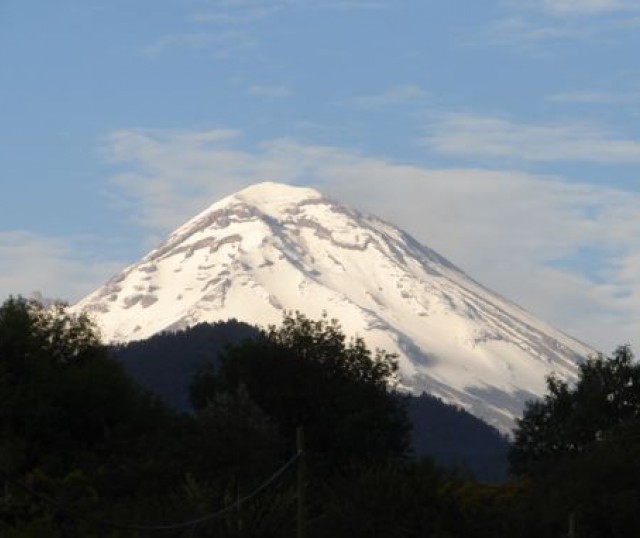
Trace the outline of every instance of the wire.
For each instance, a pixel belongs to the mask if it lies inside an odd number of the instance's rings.
[[[216,511],[197,518],[172,524],[154,525],[144,525],[116,522],[92,517],[77,513],[61,505],[46,495],[35,490],[20,481],[13,479],[4,471],[0,469],[0,475],[6,480],[24,490],[33,496],[53,506],[58,511],[74,518],[121,530],[146,531],[159,531],[183,529],[197,526],[217,518],[233,510],[257,496],[279,479],[288,469],[302,457],[302,452],[298,451],[296,454],[259,486],[248,494],[238,499],[232,504]]]

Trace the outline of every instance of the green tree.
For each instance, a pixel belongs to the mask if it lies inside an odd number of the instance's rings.
[[[640,467],[637,456],[640,445],[640,368],[628,346],[621,346],[610,357],[598,356],[580,365],[579,378],[574,387],[551,378],[548,383],[549,391],[543,400],[530,403],[518,425],[510,455],[511,471],[527,478],[528,487],[521,498],[521,522],[524,536],[558,535],[567,529],[569,513],[575,522],[578,535],[587,538],[615,538],[640,534],[640,519],[638,515]]]
[[[395,356],[379,351],[372,353],[359,338],[348,341],[337,321],[324,318],[315,321],[298,313],[285,315],[282,325],[270,327],[260,338],[229,349],[222,359],[218,371],[210,369],[201,373],[194,382],[191,393],[194,406],[200,410],[220,392],[235,391],[241,386],[245,387],[250,397],[279,428],[291,450],[297,426],[304,425],[309,451],[331,466],[345,467],[354,462],[378,462],[401,457],[407,451],[409,427],[401,401],[393,396],[393,384],[397,366]]]
[[[517,421],[512,448],[509,457],[512,472],[516,474],[533,474],[549,463],[553,463],[561,458],[581,453],[615,426],[628,420],[640,417],[640,365],[635,361],[629,346],[620,346],[610,358],[600,355],[581,364],[579,368],[579,379],[574,386],[554,378],[548,378],[548,392],[542,400],[529,402],[525,409],[523,418]]]
[[[0,454],[12,454],[15,463],[34,465],[38,459],[42,464],[46,453],[52,456],[47,463],[54,463],[53,454],[63,457],[65,448],[83,446],[94,442],[113,426],[122,414],[116,407],[104,405],[118,396],[108,392],[129,383],[118,366],[107,361],[105,350],[99,344],[97,333],[86,316],[69,314],[63,305],[57,305],[52,309],[46,309],[37,303],[20,298],[9,298],[0,308],[0,405],[3,410],[0,420],[3,450]],[[15,451],[6,446],[23,446],[18,458]]]
[[[252,478],[265,476],[271,470],[277,467],[282,450],[282,444],[276,426],[250,398],[244,386],[239,386],[235,392],[217,392],[197,414],[195,422],[197,435],[193,439],[197,444],[192,463],[200,478],[209,481],[227,482],[231,481],[243,488],[252,487]]]
[[[0,306],[0,454],[0,469],[4,479],[0,493],[0,535],[6,535],[13,529],[44,528],[40,535],[55,536],[52,531],[57,510],[40,496],[29,493],[20,484],[30,484],[33,490],[82,512],[92,504],[107,506],[117,498],[151,495],[167,487],[169,481],[173,488],[182,476],[173,474],[167,447],[176,446],[171,436],[175,429],[169,415],[156,400],[140,390],[127,376],[120,364],[110,359],[106,348],[101,345],[96,329],[86,316],[69,313],[63,304],[47,310],[36,302],[11,297]]]
[[[429,459],[363,468],[356,475],[335,479],[331,485],[321,484],[326,490],[326,504],[324,517],[319,519],[316,536],[349,537],[425,537],[466,536],[460,523],[460,515],[455,505],[454,488],[458,486],[458,479],[437,468]]]

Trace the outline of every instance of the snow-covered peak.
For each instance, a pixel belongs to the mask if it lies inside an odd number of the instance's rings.
[[[176,239],[184,239],[185,235],[192,233],[197,229],[223,215],[229,215],[233,213],[244,214],[265,215],[275,219],[283,219],[297,207],[305,203],[324,199],[323,195],[316,190],[306,187],[300,187],[274,182],[262,182],[251,186],[225,197],[211,205],[183,224],[168,237],[167,242]]]
[[[324,313],[340,320],[347,334],[362,336],[372,349],[381,348],[399,355],[402,387],[417,392],[426,391],[461,406],[507,432],[526,401],[545,392],[545,377],[551,374],[570,381],[576,377],[578,361],[593,351],[474,281],[442,257],[397,228],[374,217],[365,216],[311,189],[272,183],[260,183],[220,200],[173,232],[157,248],[75,306],[93,314],[107,341],[124,341],[145,338],[159,331],[233,318],[262,326],[281,322],[283,310],[298,310],[315,319]]]
[[[318,200],[324,198],[321,193],[313,189],[305,187],[299,187],[273,182],[265,182],[253,185],[238,192],[233,195],[234,198],[259,209],[264,213],[272,217],[282,216],[287,209],[310,200]]]

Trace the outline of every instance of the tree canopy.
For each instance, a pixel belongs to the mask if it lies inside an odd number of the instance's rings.
[[[518,476],[503,484],[481,484],[458,472],[438,469],[432,461],[407,457],[409,427],[404,407],[407,398],[395,394],[396,357],[382,351],[370,352],[360,339],[347,340],[337,321],[324,318],[314,321],[299,314],[288,314],[280,327],[271,327],[244,343],[230,347],[221,360],[199,372],[190,391],[196,413],[176,414],[164,408],[155,397],[141,390],[99,341],[97,332],[87,317],[71,315],[61,304],[50,310],[20,298],[11,298],[0,307],[0,536],[11,538],[118,538],[157,535],[147,531],[167,523],[186,522],[191,526],[168,535],[239,538],[293,536],[296,523],[296,496],[294,430],[299,425],[305,426],[308,535],[342,537],[383,535],[434,537],[564,536],[570,519],[582,538],[618,538],[640,534],[640,465],[637,455],[640,448],[640,369],[627,346],[619,348],[610,358],[599,356],[581,365],[579,382],[572,386],[551,378],[545,399],[529,404],[517,430],[510,461]],[[416,400],[421,427],[437,437],[446,435],[426,407],[436,401],[425,395]],[[195,344],[203,357],[209,357],[208,336]],[[192,525],[222,508],[225,515]],[[163,346],[180,359],[183,346]],[[152,365],[156,340],[144,362]],[[474,437],[461,436],[458,442],[472,444]]]
[[[552,377],[547,382],[548,392],[542,400],[527,403],[522,419],[518,419],[510,460],[512,471],[518,474],[531,474],[547,463],[563,457],[582,453],[595,442],[602,439],[606,432],[626,421],[640,417],[640,365],[635,361],[630,346],[621,346],[609,357],[599,355],[580,364],[578,382],[573,386]]]
[[[114,499],[154,494],[164,484],[179,480],[168,465],[167,443],[158,443],[159,438],[170,439],[177,426],[155,398],[139,389],[129,378],[120,364],[110,359],[100,341],[98,332],[87,316],[70,314],[62,303],[48,309],[33,301],[12,297],[0,305],[0,466],[5,485],[0,496],[0,534],[9,536],[12,528],[44,528],[39,534],[19,534],[15,536],[53,536],[51,526],[56,514],[51,502],[78,503],[84,505],[113,503]],[[46,497],[59,500],[44,503]]]
[[[573,386],[553,378],[548,380],[548,392],[543,400],[529,403],[515,431],[515,438],[509,455],[513,473],[526,478],[528,486],[522,499],[523,526],[545,531],[546,535],[559,534],[566,526],[570,514],[579,536],[587,538],[609,538],[637,535],[640,530],[639,502],[640,464],[637,457],[640,446],[640,367],[628,346],[620,346],[610,358],[600,355],[581,363],[577,382]]]
[[[7,445],[24,445],[20,459],[25,463],[54,464],[53,459],[42,458],[47,454],[40,447],[49,446],[51,455],[63,456],[65,447],[69,453],[78,448],[94,446],[115,430],[125,417],[130,418],[135,392],[131,383],[120,366],[107,358],[104,348],[100,347],[98,333],[87,317],[71,315],[61,304],[47,310],[37,303],[20,298],[10,298],[0,308],[0,406],[3,410],[0,420],[4,442],[0,454],[6,454]]]
[[[192,401],[196,409],[203,409],[217,393],[237,391],[241,386],[265,414],[276,423],[285,439],[292,444],[296,426],[305,426],[309,450],[332,465],[346,466],[356,461],[382,461],[403,456],[408,448],[409,425],[401,401],[393,396],[393,381],[398,367],[395,356],[381,351],[371,352],[359,337],[348,341],[337,321],[324,318],[313,321],[298,313],[286,315],[281,326],[272,326],[258,339],[230,348],[223,357],[218,370],[206,369],[198,375],[192,387]]]

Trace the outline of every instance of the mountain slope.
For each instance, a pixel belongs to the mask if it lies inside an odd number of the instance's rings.
[[[165,404],[180,412],[192,411],[189,399],[189,389],[197,373],[207,364],[217,365],[220,357],[227,347],[237,345],[244,341],[258,338],[261,334],[255,327],[233,320],[211,324],[202,323],[181,331],[158,333],[146,339],[117,344],[109,347],[111,357],[122,363],[130,375],[142,386],[161,397]]]
[[[552,372],[564,379],[575,379],[577,362],[593,350],[567,336],[469,278],[462,271],[397,228],[375,217],[364,215],[327,198],[314,190],[264,182],[239,192],[216,203],[177,229],[158,247],[76,305],[76,309],[92,312],[108,341],[126,341],[145,338],[160,331],[231,318],[262,325],[280,322],[283,309],[298,310],[313,318],[325,313],[340,320],[347,334],[360,334],[371,348],[380,347],[399,354],[402,386],[414,392],[428,391],[446,401],[456,403],[504,431],[509,431],[526,400],[544,393],[544,378]]]

